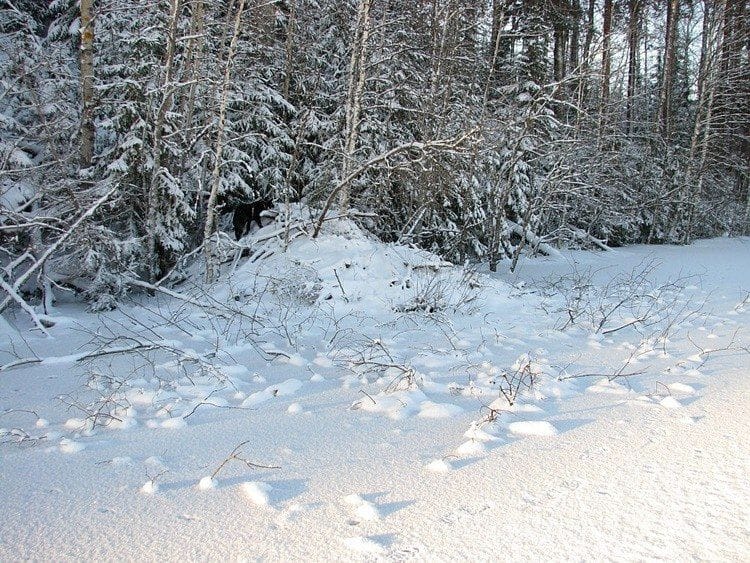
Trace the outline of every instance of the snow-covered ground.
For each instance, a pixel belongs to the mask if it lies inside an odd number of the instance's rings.
[[[31,330],[21,315],[0,331],[0,559],[301,560],[749,560],[750,545],[750,239],[702,240],[688,247],[633,247],[605,252],[567,252],[557,258],[522,261],[518,273],[495,276],[452,268],[427,253],[374,242],[344,223],[315,241],[298,238],[285,253],[242,264],[216,288],[178,287],[189,301],[161,294],[98,316],[84,313],[80,305],[60,304],[50,339]]]

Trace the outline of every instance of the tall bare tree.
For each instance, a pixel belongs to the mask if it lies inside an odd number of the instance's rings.
[[[236,12],[233,34],[226,57],[219,109],[216,138],[214,145],[214,164],[211,179],[210,189],[207,204],[203,238],[204,242],[205,274],[206,284],[215,281],[217,275],[218,259],[216,248],[215,234],[217,229],[218,215],[217,207],[221,176],[222,156],[224,145],[225,126],[227,107],[231,82],[231,73],[241,28],[241,23],[245,5],[245,0],[240,0]]]
[[[354,160],[358,137],[362,107],[362,101],[367,71],[367,49],[370,30],[370,13],[372,4],[371,0],[360,0],[359,2],[354,30],[355,34],[348,71],[348,86],[345,107],[346,116],[344,146],[341,174],[341,178],[347,178],[353,169]],[[350,203],[350,183],[342,185],[339,194],[339,211],[342,216],[348,214]]]
[[[170,10],[167,35],[167,48],[164,64],[165,68],[161,91],[162,98],[157,111],[155,120],[152,155],[153,160],[151,177],[148,190],[147,225],[147,254],[148,282],[154,282],[159,269],[160,261],[157,248],[158,237],[157,233],[160,210],[163,204],[160,200],[160,190],[161,178],[164,173],[163,164],[163,139],[165,122],[168,111],[172,108],[176,86],[174,78],[175,52],[178,20],[180,9],[180,0],[170,0]]]

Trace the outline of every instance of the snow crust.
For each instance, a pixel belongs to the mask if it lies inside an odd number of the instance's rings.
[[[740,305],[750,290],[750,238],[699,241],[688,247],[632,247],[603,253],[565,252],[559,257],[522,261],[517,273],[466,272],[422,251],[374,241],[344,221],[314,240],[301,237],[264,260],[236,263],[219,285],[200,289],[235,313],[226,314],[160,296],[96,317],[72,303],[58,305],[57,316],[73,320],[51,327],[52,339],[41,336],[17,318],[0,320],[0,366],[28,358],[42,359],[0,370],[0,505],[8,518],[0,518],[0,559],[191,560],[264,559],[274,561],[357,560],[749,560],[750,468],[750,361],[740,350],[750,345],[750,311]],[[570,303],[546,281],[589,270],[591,287],[600,288],[654,259],[660,264],[648,277],[652,287],[687,275],[686,281],[658,298],[672,304],[652,326],[634,324],[604,335],[590,320],[564,327]],[[120,344],[90,338],[106,326],[124,340],[150,339],[159,349],[139,354],[112,353],[82,362],[83,354]],[[615,312],[605,328],[617,328],[636,319],[632,311]]]

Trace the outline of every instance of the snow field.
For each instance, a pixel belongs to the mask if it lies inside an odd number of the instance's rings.
[[[632,325],[604,336],[587,320],[564,328],[566,300],[541,288],[517,297],[514,279],[480,276],[471,301],[463,303],[454,284],[465,276],[427,253],[372,242],[351,226],[315,241],[297,239],[287,254],[278,254],[261,263],[240,265],[230,282],[213,289],[213,297],[253,310],[255,318],[210,316],[205,310],[166,300],[143,309],[130,304],[125,312],[149,329],[160,348],[144,357],[116,354],[82,364],[70,346],[87,350],[99,323],[128,327],[128,318],[116,311],[98,318],[64,310],[89,333],[62,332],[49,341],[24,334],[28,347],[48,352],[50,360],[0,372],[3,503],[44,534],[16,536],[8,522],[0,523],[0,558],[53,558],[61,553],[118,558],[255,557],[276,560],[415,557],[436,560],[511,558],[674,558],[741,559],[750,553],[741,533],[750,516],[742,503],[750,494],[738,476],[750,457],[747,440],[736,430],[749,421],[740,406],[748,391],[745,362],[717,351],[733,343],[746,346],[750,314],[740,306],[745,279],[724,279],[726,298],[711,297],[707,281],[672,294],[676,310],[692,299],[707,298],[709,306],[691,318],[664,318],[651,327]],[[573,254],[581,263],[605,261],[611,274],[636,266],[648,251],[677,257],[682,249],[629,249],[601,255]],[[696,260],[705,262],[729,256],[750,263],[740,241],[714,241]],[[528,263],[525,290],[538,287],[548,274],[566,272],[562,259]],[[129,545],[127,534],[148,521],[165,540]],[[164,327],[166,310],[190,327],[186,334]],[[608,318],[607,328],[634,321],[631,310]],[[45,495],[46,509],[32,513],[27,495]],[[144,339],[142,326],[121,336]],[[89,541],[74,533],[85,524]],[[425,289],[442,285],[436,296]],[[39,470],[31,482],[29,466]],[[103,350],[119,344],[105,340]]]

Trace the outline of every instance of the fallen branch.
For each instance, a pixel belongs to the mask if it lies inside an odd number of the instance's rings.
[[[19,277],[12,284],[11,291],[9,291],[3,282],[3,289],[9,294],[0,304],[0,313],[13,301],[19,302],[19,297],[25,304],[25,300],[21,299],[17,293],[19,289],[32,275],[35,272],[43,266],[47,259],[63,245],[81,225],[97,211],[116,191],[116,185],[97,200],[85,211],[76,220],[54,243],[48,247],[44,253]],[[48,334],[44,326],[39,323],[38,324],[45,334]],[[27,303],[24,308],[27,312],[30,307]]]

